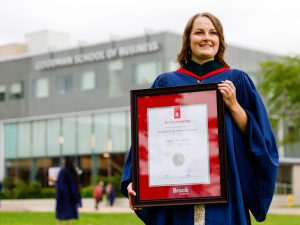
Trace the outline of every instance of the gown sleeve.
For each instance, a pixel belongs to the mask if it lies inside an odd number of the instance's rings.
[[[127,187],[132,181],[132,157],[131,148],[130,148],[129,152],[126,158],[125,164],[123,169],[121,181],[120,188],[121,193],[125,196],[128,197],[128,194]]]
[[[244,74],[237,84],[237,99],[246,112],[248,117],[248,121],[246,135],[238,134],[241,137],[236,138],[237,151],[238,167],[240,175],[243,192],[244,201],[257,221],[264,221],[271,203],[274,192],[279,162],[278,152],[275,139],[273,133],[264,104],[253,83],[246,73]]]

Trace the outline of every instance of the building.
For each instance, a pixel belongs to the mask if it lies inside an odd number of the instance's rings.
[[[0,180],[6,176],[13,177],[18,177],[26,181],[38,180],[46,187],[48,168],[60,165],[60,158],[64,155],[73,155],[79,168],[83,171],[83,182],[86,186],[98,175],[110,175],[116,172],[121,173],[126,154],[130,144],[130,124],[129,91],[135,89],[148,88],[158,74],[166,71],[175,70],[177,66],[175,59],[181,44],[181,35],[165,32],[155,34],[79,47],[41,53],[37,53],[0,59],[0,114],[1,126],[0,171]],[[232,68],[241,68],[250,74],[255,82],[259,82],[259,62],[265,59],[278,57],[278,56],[252,50],[237,47],[229,46],[226,58]],[[290,185],[296,184],[299,180],[288,175],[299,170],[300,154],[296,154],[289,158],[285,157],[284,149],[281,155],[282,165],[278,182]]]

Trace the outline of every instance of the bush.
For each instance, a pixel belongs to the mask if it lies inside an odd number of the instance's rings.
[[[3,187],[2,198],[7,199],[19,199],[42,198],[55,198],[56,192],[56,187],[50,187],[42,188],[41,184],[37,181],[34,181],[29,184],[22,180],[18,178],[15,182],[10,178],[5,178],[3,181]],[[116,197],[122,196],[119,189],[121,177],[122,174],[116,173],[111,177],[103,176],[97,176],[97,184],[101,180],[106,184],[110,182],[112,183],[116,193]],[[83,198],[93,198],[93,192],[94,184],[89,186],[81,188],[81,193]]]
[[[28,193],[27,198],[40,198],[44,197],[42,195],[42,188],[41,184],[37,181],[32,181],[34,182],[31,182],[28,188]]]
[[[82,198],[92,198],[93,196],[93,186],[87,186],[89,187],[85,187],[81,189],[81,192]]]
[[[3,182],[4,190],[2,197],[6,199],[20,199],[41,198],[54,198],[55,196],[55,188],[42,188],[41,184],[37,181],[34,181],[29,184],[24,181],[20,179],[18,179],[14,182],[10,179],[6,178]]]
[[[19,199],[29,198],[28,197],[28,188],[29,190],[28,184],[26,184],[23,180],[17,179],[15,185],[15,187],[13,189],[13,197]]]
[[[48,187],[46,188],[42,188],[41,191],[41,197],[44,198],[55,198],[56,196],[56,188],[54,187]]]
[[[3,190],[2,197],[5,198],[13,198],[14,194],[13,193],[13,189],[15,186],[13,179],[9,177],[5,177],[7,178],[4,178],[2,185],[3,183]]]

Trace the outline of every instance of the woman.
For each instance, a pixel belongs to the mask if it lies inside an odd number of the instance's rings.
[[[151,88],[213,83],[219,83],[218,88],[222,95],[226,106],[225,113],[225,127],[228,164],[228,191],[229,199],[227,204],[198,205],[158,207],[148,207],[141,210],[136,210],[137,215],[147,224],[164,225],[193,225],[197,224],[214,225],[242,225],[251,224],[249,210],[251,211],[257,221],[263,221],[266,217],[274,191],[278,165],[278,154],[276,145],[264,105],[252,81],[245,72],[230,68],[224,59],[225,45],[223,30],[221,23],[215,16],[209,13],[201,13],[193,16],[188,22],[184,31],[182,48],[176,59],[181,67],[177,71],[161,74],[154,82]],[[129,204],[132,209],[132,197],[136,195],[132,187],[132,181],[131,150],[124,166],[121,185],[121,192],[129,198]]]
[[[99,181],[99,183],[95,186],[93,191],[93,195],[95,202],[95,208],[97,211],[99,204],[103,199],[104,189],[105,191],[104,183],[103,181]]]
[[[78,209],[81,205],[81,198],[80,191],[79,178],[76,170],[72,160],[70,157],[64,157],[64,167],[60,170],[57,181],[56,192],[56,212],[57,224],[60,225],[62,220],[67,220],[67,224],[71,225],[73,219],[78,219]]]

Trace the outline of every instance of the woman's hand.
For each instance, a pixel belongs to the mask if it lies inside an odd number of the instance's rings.
[[[222,95],[225,104],[228,108],[236,124],[240,130],[245,134],[246,130],[248,119],[247,115],[244,109],[241,107],[236,98],[236,89],[234,85],[231,81],[227,80],[223,81],[221,82],[223,83],[218,84],[218,88]]]
[[[127,187],[128,194],[129,200],[129,207],[133,210],[139,210],[142,208],[134,208],[133,205],[133,197],[136,196],[136,192],[133,190],[132,185],[132,181]]]
[[[224,102],[229,109],[230,109],[238,106],[239,104],[236,99],[236,89],[234,85],[231,81],[227,80],[223,81],[221,82],[223,83],[218,84],[218,88],[221,93],[223,97]]]

